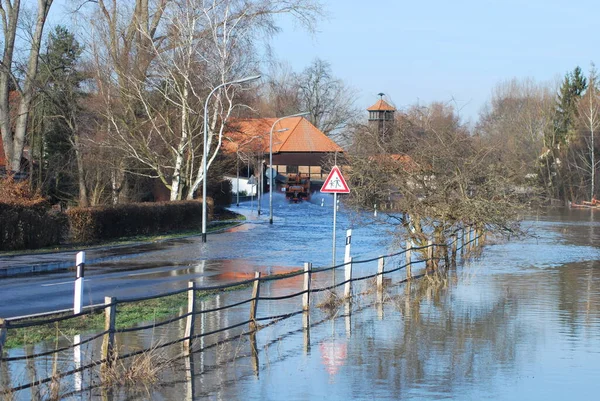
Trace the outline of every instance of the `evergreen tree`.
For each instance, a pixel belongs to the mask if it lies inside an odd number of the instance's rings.
[[[41,62],[39,74],[40,90],[39,107],[43,117],[43,123],[41,128],[43,148],[42,159],[46,177],[48,194],[57,200],[71,200],[78,195],[77,180],[78,169],[75,150],[77,119],[81,111],[80,102],[83,96],[81,85],[84,77],[78,68],[79,59],[83,50],[72,33],[62,26],[58,26],[49,34],[46,51],[41,55]]]
[[[578,65],[572,72],[567,73],[560,88],[555,109],[552,127],[545,135],[545,146],[548,150],[541,166],[542,177],[550,192],[549,196],[567,199],[573,198],[573,185],[567,173],[569,167],[565,161],[571,141],[576,137],[579,116],[578,105],[587,87],[587,80]]]
[[[581,69],[578,65],[572,73],[567,73],[559,91],[554,122],[554,130],[556,131],[555,140],[555,144],[568,144],[573,137],[577,124],[577,120],[579,116],[578,109],[578,103],[587,88],[587,82],[586,78],[582,73]]]

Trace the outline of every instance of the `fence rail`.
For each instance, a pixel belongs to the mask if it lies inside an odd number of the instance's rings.
[[[363,260],[350,259],[336,266],[313,268],[311,263],[306,263],[303,269],[279,275],[262,276],[258,271],[254,278],[228,284],[213,286],[199,287],[191,280],[186,288],[154,296],[120,299],[105,297],[105,303],[84,307],[80,313],[72,314],[73,309],[49,312],[9,319],[0,319],[0,371],[7,363],[45,357],[79,347],[102,338],[102,352],[99,359],[91,362],[84,366],[60,373],[60,378],[99,366],[110,367],[115,361],[126,359],[149,351],[183,343],[181,355],[188,355],[193,352],[200,352],[212,346],[203,346],[199,349],[193,349],[198,339],[248,325],[248,330],[242,334],[250,334],[267,325],[303,313],[303,329],[308,329],[310,325],[310,313],[311,295],[344,287],[343,298],[352,298],[352,283],[376,278],[376,286],[379,297],[383,299],[384,276],[405,269],[406,275],[404,282],[433,273],[439,268],[438,263],[443,261],[446,267],[456,264],[457,254],[463,257],[481,244],[486,235],[481,231],[467,227],[452,233],[449,243],[430,243],[422,246],[412,246],[410,241],[402,251]],[[44,326],[103,312],[105,316],[104,329],[88,338],[68,346],[24,356],[5,356],[4,345],[13,330]],[[122,328],[116,328],[118,307],[127,304],[175,296],[187,293],[187,312],[148,325]],[[115,334],[136,332],[160,327],[185,319],[185,331],[183,337],[161,344],[153,344],[150,348],[133,351],[122,355],[116,355]],[[248,319],[211,331],[197,332],[196,317],[242,306],[250,303]],[[252,294],[250,298],[222,306],[211,308],[197,309],[199,294],[205,294],[252,286]],[[272,281],[285,280],[303,275],[303,286],[301,290],[290,294],[275,296],[261,296],[261,284]],[[259,305],[267,301],[279,301],[302,296],[301,309],[289,313],[257,317]],[[331,284],[314,288],[313,276],[343,268],[345,273],[343,281],[335,281]],[[0,394],[11,393],[34,387],[52,381],[52,376],[5,389],[0,386]],[[377,262],[375,272],[353,277],[353,267],[370,264]],[[413,277],[412,266],[425,263],[425,274]],[[416,251],[422,257],[414,257]],[[261,325],[257,322],[271,321]],[[390,261],[394,262],[389,266],[385,263]]]

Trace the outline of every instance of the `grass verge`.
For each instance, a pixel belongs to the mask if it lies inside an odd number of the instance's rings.
[[[56,339],[58,337],[64,337],[70,340],[76,335],[104,331],[104,312],[96,312],[88,315],[77,317],[59,322],[49,324],[35,325],[36,319],[25,320],[18,323],[28,322],[33,325],[29,327],[11,329],[9,325],[5,347],[9,349]],[[174,295],[159,297],[144,301],[121,303],[117,305],[116,324],[117,329],[129,328],[144,322],[158,322],[162,319],[178,316],[180,308],[187,307],[187,292]],[[236,285],[223,290],[198,290],[195,295],[197,300],[222,292],[235,291],[250,286],[250,284]]]

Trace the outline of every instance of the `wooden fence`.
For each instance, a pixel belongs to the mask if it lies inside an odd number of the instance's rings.
[[[225,285],[198,287],[194,281],[189,281],[186,288],[156,296],[125,299],[106,297],[104,303],[85,307],[80,313],[74,314],[72,309],[31,315],[26,318],[0,319],[0,378],[3,369],[8,369],[8,364],[20,361],[31,361],[37,358],[44,358],[72,349],[77,349],[85,344],[102,339],[101,354],[99,358],[83,365],[42,378],[18,385],[0,386],[0,395],[12,394],[92,369],[109,367],[117,361],[131,358],[149,351],[181,344],[181,356],[205,351],[203,347],[197,343],[200,338],[246,326],[248,330],[241,334],[251,335],[261,328],[299,314],[303,315],[303,329],[308,330],[311,325],[310,316],[312,296],[317,293],[336,290],[343,287],[341,299],[351,299],[353,295],[353,283],[373,278],[376,287],[378,303],[383,303],[384,276],[404,269],[406,276],[396,284],[420,278],[437,270],[441,261],[447,267],[455,265],[459,254],[463,259],[472,251],[481,245],[486,236],[482,231],[467,228],[455,232],[450,238],[450,243],[435,244],[430,241],[427,245],[415,247],[408,243],[403,251],[365,260],[355,260],[347,256],[343,264],[321,268],[313,268],[311,263],[305,263],[304,268],[287,274],[263,276],[257,271],[254,278]],[[47,351],[24,355],[6,356],[7,352],[3,347],[13,331],[54,324],[100,313],[104,314],[104,330],[82,340],[66,346]],[[147,325],[124,328],[118,328],[116,324],[120,306],[173,296],[187,294],[187,304],[186,313]],[[185,322],[184,337],[123,354],[116,354],[115,337],[116,333],[125,333],[158,328],[178,321]],[[247,319],[212,331],[199,330],[196,317],[248,305]],[[252,286],[251,297],[228,305],[205,309],[197,308],[198,295],[229,290]],[[302,275],[302,290],[281,296],[262,296],[260,286],[270,281],[285,280]],[[301,305],[297,310],[289,313],[258,317],[259,306],[266,301],[280,301],[293,298],[301,298]],[[330,285],[314,288],[313,276],[338,269],[344,269],[343,281],[334,281]],[[352,269],[361,265],[374,265],[373,273],[356,277]],[[413,275],[412,267],[417,264],[425,265],[425,271],[419,275]],[[386,263],[391,260],[396,263]]]

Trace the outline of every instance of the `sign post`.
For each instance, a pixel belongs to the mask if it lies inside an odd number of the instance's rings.
[[[333,233],[332,256],[332,266],[336,266],[336,232],[337,210],[337,197],[338,193],[349,193],[350,191],[345,179],[344,179],[338,166],[334,166],[325,181],[321,189],[321,193],[334,193],[333,212],[334,212],[333,219]],[[335,285],[335,269],[333,269],[334,275],[334,281],[333,285]]]

